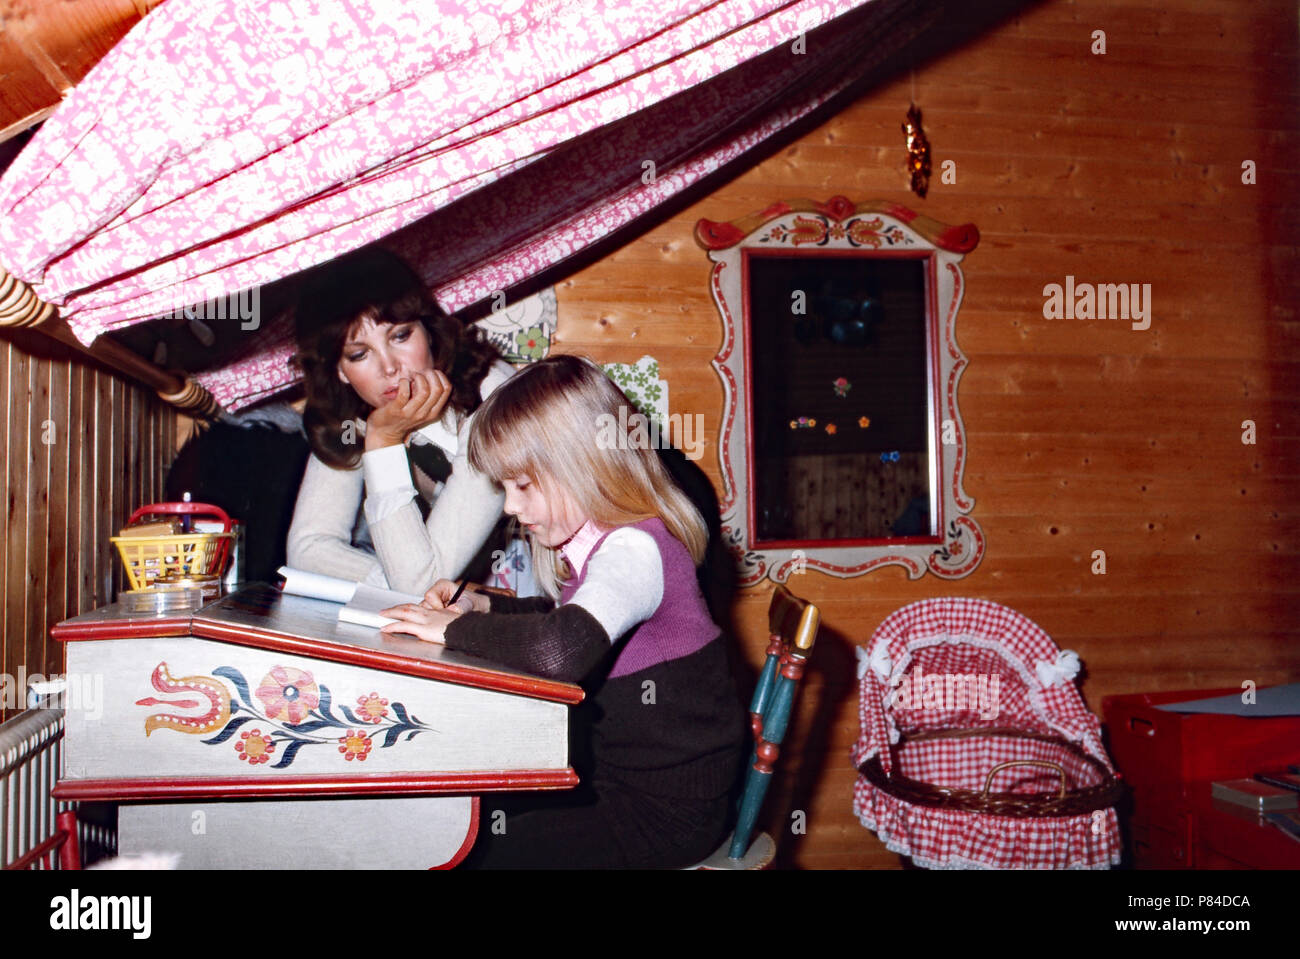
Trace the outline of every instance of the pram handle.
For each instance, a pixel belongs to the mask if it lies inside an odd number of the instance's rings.
[[[1012,766],[1023,766],[1027,765],[1048,767],[1056,770],[1060,776],[1060,792],[1057,799],[1064,799],[1066,792],[1066,774],[1064,769],[1060,764],[1042,760],[1015,760],[1001,763],[993,767],[988,774],[981,798],[987,799],[993,778],[999,771]]]

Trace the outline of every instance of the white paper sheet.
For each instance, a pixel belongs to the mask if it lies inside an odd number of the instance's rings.
[[[287,579],[282,591],[292,594],[344,604],[351,601],[359,586],[357,582],[287,567],[282,565],[277,572]]]
[[[377,628],[398,620],[380,615],[378,611],[384,609],[403,604],[412,603],[419,604],[423,597],[391,590],[360,584],[350,601],[339,612],[339,621]]]

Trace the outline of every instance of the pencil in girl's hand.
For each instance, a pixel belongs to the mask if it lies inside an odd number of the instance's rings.
[[[461,583],[445,606],[446,609],[454,606],[464,591],[468,583],[468,579],[464,579]]]

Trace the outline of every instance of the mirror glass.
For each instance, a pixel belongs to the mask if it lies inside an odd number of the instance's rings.
[[[926,302],[926,259],[864,256],[749,256],[747,262],[750,340],[754,389],[749,397],[756,544],[771,546],[809,541],[866,542],[897,537],[936,536],[932,517],[931,414]]]

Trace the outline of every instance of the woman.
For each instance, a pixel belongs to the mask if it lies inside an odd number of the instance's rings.
[[[424,593],[437,579],[496,573],[494,581],[526,595],[533,592],[525,552],[493,535],[502,517],[503,492],[466,460],[466,440],[473,410],[514,372],[477,333],[443,314],[416,275],[395,255],[369,247],[317,267],[305,277],[296,316],[298,351],[294,360],[303,375],[307,393],[304,425],[312,450],[301,485],[287,542],[287,562],[293,567],[413,593]]]

